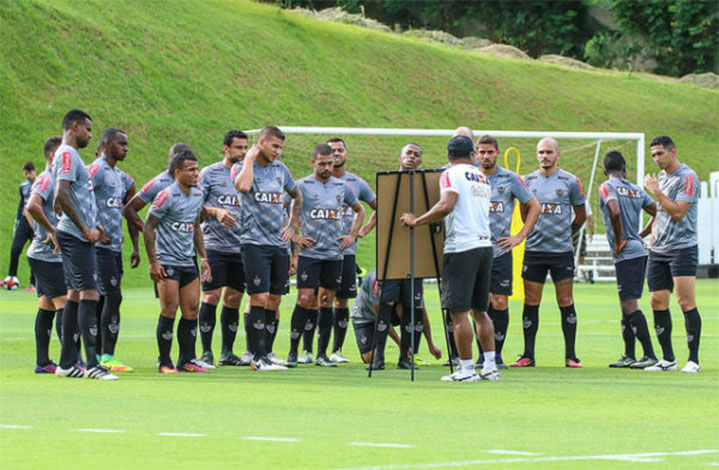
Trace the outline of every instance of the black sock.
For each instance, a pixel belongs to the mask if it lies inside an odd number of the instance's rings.
[[[55,315],[55,328],[58,339],[62,344],[62,320],[63,308],[61,308],[56,310]]]
[[[276,324],[277,320],[276,315],[276,311],[267,309],[265,311],[265,319],[266,347],[266,352],[270,354],[273,350],[273,346],[276,333]]]
[[[408,309],[404,309],[402,317],[401,316],[400,327],[401,332],[400,335],[400,350],[399,361],[408,360],[408,353],[411,346],[410,342],[412,337],[413,328],[410,322],[410,315]]]
[[[422,310],[418,309],[416,313],[415,323],[413,327],[414,355],[416,355],[419,353],[423,331],[424,331],[424,324],[422,320]]]
[[[627,316],[623,316],[621,321],[621,325],[622,337],[625,344],[625,356],[636,359],[635,346],[636,338],[632,328],[629,323],[629,320]]]
[[[684,312],[685,322],[685,326],[689,351],[689,360],[699,364],[698,354],[701,332],[701,319],[697,308]]]
[[[212,352],[212,342],[213,334],[216,324],[216,310],[217,306],[202,302],[199,312],[198,317],[201,341],[203,353],[207,351]]]
[[[539,315],[538,317],[539,306],[534,306],[525,304],[523,308],[523,324],[524,350],[523,357],[534,359],[535,340],[538,331]]]
[[[297,356],[299,343],[304,331],[304,328],[307,321],[307,310],[297,304],[296,303],[291,319],[291,339],[290,352],[296,354]]]
[[[179,348],[178,367],[181,367],[196,357],[195,348],[197,332],[197,319],[192,320],[183,318],[180,318],[177,329],[177,337]]]
[[[332,331],[333,317],[332,307],[320,307],[318,319],[318,344],[317,357],[325,357],[329,343]]]
[[[475,338],[475,342],[477,346],[480,358],[483,354],[483,351],[477,329],[476,323],[473,317],[472,319],[473,337]],[[490,319],[494,322],[494,316],[495,312],[491,303],[490,303],[488,307],[487,313]]]
[[[303,339],[303,349],[311,353],[313,350],[314,334],[317,326],[319,313],[317,309],[308,309],[307,312],[306,323],[304,328]]]
[[[42,367],[50,363],[49,354],[49,345],[52,332],[52,326],[55,313],[54,311],[46,310],[39,308],[36,316],[34,328],[36,344],[36,364]]]
[[[120,307],[122,300],[122,295],[118,293],[115,293],[105,296],[101,319],[102,354],[114,355],[116,344],[118,339],[120,324]]]
[[[645,316],[641,310],[637,310],[628,316],[627,319],[628,323],[634,334],[642,346],[644,352],[644,356],[654,359],[656,359],[651,340]]]
[[[160,314],[156,331],[157,342],[159,353],[159,360],[160,366],[173,366],[170,354],[172,345],[174,326],[174,319],[165,317]]]
[[[67,369],[75,365],[78,361],[78,356],[77,341],[79,340],[78,319],[78,315],[79,303],[67,299],[63,312],[62,319],[62,345],[60,361],[60,367]]]
[[[258,360],[266,354],[266,339],[265,308],[258,306],[251,306],[248,320],[250,324],[250,342],[251,346],[250,350],[254,353],[255,360]]]
[[[671,338],[672,330],[672,321],[670,311],[668,310],[654,310],[654,326],[657,337],[663,352],[663,359],[670,362],[675,361]]]
[[[98,365],[96,343],[97,338],[99,331],[96,314],[97,300],[80,300],[78,310],[78,322],[84,347],[86,358],[87,368],[90,369]]]
[[[577,326],[577,318],[574,304],[566,307],[560,307],[560,311],[562,316],[562,327],[565,343],[565,358],[570,359],[576,359],[575,346]]]
[[[387,339],[391,325],[391,315],[393,306],[381,302],[378,313],[377,326],[377,331],[373,333],[377,334],[375,361],[382,363],[385,361],[385,351]]]
[[[243,314],[243,320],[245,333],[246,345],[246,350],[251,352],[254,353],[251,349],[251,340],[250,329],[249,314],[250,313],[246,312],[244,313]]]
[[[103,349],[103,345],[102,343],[103,339],[102,328],[102,314],[105,302],[105,296],[101,295],[98,300],[96,306],[96,321],[99,326],[98,331],[96,338],[96,350],[98,354],[102,354]]]
[[[501,355],[503,345],[505,341],[509,323],[509,308],[501,310],[494,310],[494,316],[493,320],[495,336],[495,352],[497,356]]]
[[[345,339],[349,323],[349,308],[335,308],[333,318],[334,339],[333,346],[333,352],[337,352],[342,349]]]
[[[239,321],[239,308],[230,308],[223,305],[221,312],[222,351],[223,354],[232,353],[237,333]],[[203,350],[204,348],[204,342],[203,344]]]
[[[450,312],[445,312],[444,317],[445,315],[446,329],[449,341],[449,350],[450,348],[449,355],[450,359],[459,357],[455,339],[454,336],[454,324],[449,313]]]

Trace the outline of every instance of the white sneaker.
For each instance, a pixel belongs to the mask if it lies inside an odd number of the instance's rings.
[[[689,360],[685,367],[681,370],[681,372],[686,373],[697,373],[701,372],[701,368],[699,364],[695,362]]]
[[[346,357],[342,355],[340,351],[336,352],[335,352],[330,355],[329,360],[336,363],[349,363],[350,361]]]
[[[441,377],[441,381],[452,382],[475,382],[481,380],[480,376],[472,369],[466,370],[459,367],[454,373]]]
[[[488,371],[486,371],[482,370],[479,374],[481,380],[495,381],[499,381],[500,379],[500,375],[497,368],[496,367]]]
[[[274,352],[270,352],[267,356],[273,364],[281,366],[286,366],[287,362],[284,360],[277,357]]]
[[[250,366],[254,358],[254,354],[247,350],[242,355],[240,359],[240,365],[243,366]]]
[[[73,366],[67,369],[64,369],[58,366],[55,371],[55,375],[59,377],[80,378],[84,377],[85,371],[77,367]]]
[[[676,361],[667,361],[662,359],[654,365],[649,367],[644,368],[643,370],[648,371],[677,371],[677,365]]]
[[[314,358],[312,353],[307,351],[303,351],[302,356],[301,354],[298,358],[298,363],[301,364],[313,364],[314,362]]]
[[[104,380],[118,380],[118,377],[113,374],[109,372],[104,368],[100,366],[96,366],[86,370],[84,376],[89,379]]]
[[[265,371],[284,370],[289,369],[285,366],[274,364],[263,357],[258,360],[251,363],[251,368],[256,371]]]
[[[194,359],[195,364],[205,369],[216,369],[216,367],[213,363],[206,362],[198,358]]]

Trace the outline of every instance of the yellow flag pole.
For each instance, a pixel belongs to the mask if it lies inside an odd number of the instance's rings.
[[[518,244],[512,251],[513,263],[513,292],[509,299],[524,301],[524,292],[522,279],[521,277],[525,243]],[[514,208],[512,218],[511,228],[510,233],[515,236],[523,227],[519,205],[517,204]],[[514,147],[510,147],[505,151],[504,158],[504,164],[505,168],[509,168],[509,162],[508,157],[511,152],[516,152],[517,160],[515,173],[520,174],[521,162],[521,155],[519,150]]]

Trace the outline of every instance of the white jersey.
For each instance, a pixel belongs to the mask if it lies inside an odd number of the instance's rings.
[[[459,194],[453,212],[444,217],[446,234],[443,253],[458,253],[481,247],[492,247],[489,217],[491,194],[491,186],[488,178],[481,174],[479,169],[470,164],[456,164],[445,170],[440,177],[440,193],[450,191]]]

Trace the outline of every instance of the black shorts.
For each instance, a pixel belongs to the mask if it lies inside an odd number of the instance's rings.
[[[67,289],[77,291],[93,290],[98,291],[98,286],[95,278],[96,266],[96,251],[94,245],[86,241],[82,241],[70,234],[57,230],[56,235],[61,251],[64,276]]]
[[[574,254],[570,252],[561,253],[525,251],[523,263],[522,276],[526,280],[539,283],[544,284],[546,280],[547,272],[550,272],[552,280],[555,283],[574,276]]]
[[[481,247],[457,253],[448,253],[443,255],[442,296],[441,300],[442,308],[447,309],[451,312],[460,312],[467,311],[471,308],[481,311],[486,311],[488,306],[490,280],[493,261],[493,249],[489,247]]]
[[[289,259],[286,246],[279,246],[244,244],[242,252],[242,260],[244,267],[246,287],[248,294],[264,293],[267,292],[277,295],[282,295],[285,290],[288,277],[289,263]]]
[[[357,282],[356,259],[355,255],[345,255],[343,261],[342,267],[341,284],[336,295],[337,298],[345,299],[356,298],[357,294]]]
[[[353,328],[355,335],[358,348],[361,354],[365,354],[371,351],[374,338],[374,322],[362,323],[355,323],[353,320]]]
[[[211,282],[202,282],[202,291],[209,291],[225,287],[229,287],[243,293],[245,289],[245,275],[243,262],[241,253],[225,253],[218,251],[210,250],[206,250],[212,276]]]
[[[411,279],[394,279],[385,281],[382,290],[382,303],[396,303],[400,304],[407,309],[411,308],[412,304]],[[414,302],[415,308],[421,308],[423,304],[423,279],[419,278],[415,278],[414,283]]]
[[[325,289],[336,291],[340,287],[342,280],[342,268],[343,260],[325,260],[307,257],[300,255],[298,260],[297,273],[297,289],[313,289],[319,286]]]
[[[619,296],[620,300],[631,299],[640,299],[641,297],[646,273],[647,259],[647,255],[626,260],[615,263],[616,277]]]
[[[67,287],[64,279],[63,266],[61,262],[51,262],[35,259],[28,257],[28,262],[33,273],[36,279],[36,291],[38,298],[44,296],[49,300],[67,295]]]
[[[179,288],[181,289],[192,282],[199,277],[199,271],[195,261],[193,266],[180,266],[162,263],[161,264],[167,275],[164,279],[175,281],[179,283]],[[157,283],[155,283],[155,293],[156,297],[159,297],[157,287]]]
[[[117,294],[121,294],[121,281],[123,274],[123,264],[121,252],[116,252],[111,250],[96,247],[97,270],[96,275],[100,295]]]
[[[681,276],[696,276],[698,261],[698,247],[694,246],[674,251],[670,254],[661,254],[650,251],[649,256],[647,276],[649,290],[652,292],[666,289],[672,292],[674,285],[673,278]]]
[[[513,262],[512,253],[511,251],[493,259],[489,293],[500,295],[511,296],[512,294],[513,268]]]

